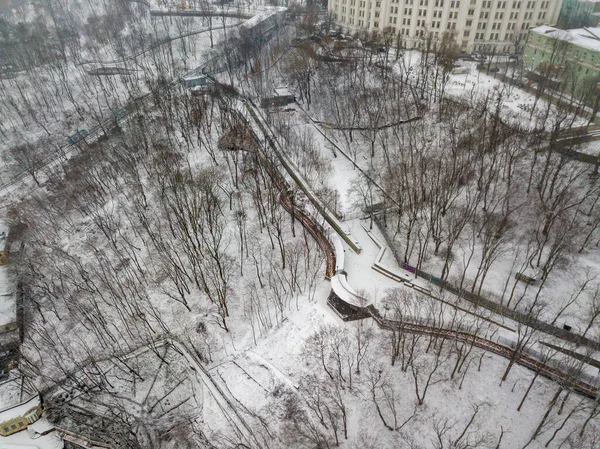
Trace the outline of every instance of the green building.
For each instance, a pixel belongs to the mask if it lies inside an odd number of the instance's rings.
[[[591,86],[596,93],[599,80],[600,82],[600,28],[584,28],[568,30],[563,30],[550,26],[540,26],[529,30],[523,54],[523,68],[527,77],[537,82],[544,81],[550,88],[559,89],[571,94],[578,94],[584,91],[590,91]]]
[[[557,24],[558,27],[564,29],[571,29],[587,27],[594,27],[598,25],[600,17],[600,0],[563,0],[563,2]]]

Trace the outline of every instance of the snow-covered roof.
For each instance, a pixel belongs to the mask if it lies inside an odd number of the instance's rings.
[[[181,79],[185,81],[192,80],[203,79],[207,78],[207,75],[205,74],[194,74],[190,75],[187,75],[182,77]]]
[[[275,96],[293,96],[293,95],[289,90],[288,88],[284,87],[276,87],[278,88],[274,88],[273,91]]]
[[[27,400],[18,404],[8,407],[0,411],[0,423],[1,423],[23,416],[31,409],[40,405],[40,399],[39,395],[35,395]]]
[[[262,22],[268,18],[276,14],[278,11],[274,10],[270,10],[268,11],[264,11],[257,14],[250,19],[245,22],[240,26],[243,28],[252,28],[258,24]]]
[[[543,25],[532,29],[531,32],[567,41],[576,46],[589,49],[600,52],[600,27],[574,29],[568,30],[562,30],[551,26]]]

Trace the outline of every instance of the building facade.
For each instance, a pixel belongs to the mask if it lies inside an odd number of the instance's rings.
[[[587,27],[597,27],[600,19],[600,0],[563,0],[562,6],[557,24],[558,27],[564,29],[573,29]]]
[[[41,398],[39,395],[33,397],[22,403],[0,410],[0,436],[8,436],[14,433],[24,430],[31,424],[37,421],[43,413]]]
[[[391,28],[395,34],[400,34],[403,44],[412,48],[428,36],[434,39],[440,39],[445,31],[451,32],[463,51],[489,53],[515,53],[521,50],[529,28],[544,24],[555,24],[560,13],[562,0],[329,0],[328,8],[337,24],[348,31],[382,31],[387,28]]]
[[[548,78],[555,89],[562,88],[570,90],[572,86],[575,92],[583,88],[588,89],[597,85],[600,75],[600,28],[585,28],[569,30],[561,30],[557,28],[548,26],[540,26],[530,30],[527,39],[523,55],[523,69],[529,73],[529,77],[534,79],[540,76]]]

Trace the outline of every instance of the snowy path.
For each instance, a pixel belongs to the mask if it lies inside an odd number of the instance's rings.
[[[306,195],[317,210],[327,222],[349,246],[355,252],[358,254],[362,251],[357,239],[350,234],[344,227],[340,220],[331,213],[327,207],[318,197],[313,191],[311,186],[305,181],[303,177],[298,171],[278,143],[276,134],[270,127],[255,106],[246,101],[244,104],[253,121],[258,128],[254,130],[257,136],[263,135],[290,176],[298,186]],[[240,107],[239,111],[243,114],[244,110]]]
[[[251,428],[241,415],[236,407],[215,380],[204,367],[194,354],[184,344],[171,337],[170,344],[184,356],[199,378],[209,391],[233,429],[236,435],[249,447],[254,447],[258,448],[263,447],[254,434]]]

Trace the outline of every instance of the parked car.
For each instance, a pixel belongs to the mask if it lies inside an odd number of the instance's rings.
[[[494,73],[496,73],[500,71],[501,70],[497,67],[493,67],[489,69],[489,72]]]

